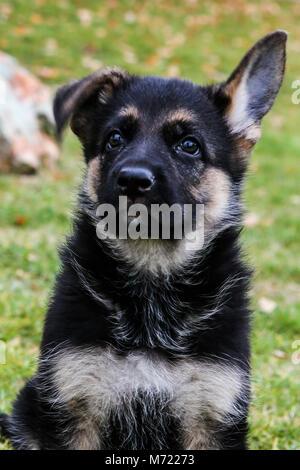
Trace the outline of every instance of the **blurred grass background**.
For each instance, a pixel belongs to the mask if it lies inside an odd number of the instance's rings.
[[[76,77],[85,75],[104,65],[119,65],[134,73],[185,77],[200,83],[223,81],[253,42],[274,29],[284,29],[289,31],[287,72],[283,87],[274,107],[263,123],[263,136],[255,150],[250,163],[245,195],[245,201],[248,211],[243,239],[249,259],[256,269],[252,294],[254,313],[252,342],[253,346],[253,402],[250,415],[251,428],[249,437],[250,449],[300,449],[300,365],[292,360],[294,342],[300,339],[300,259],[299,255],[300,211],[299,177],[300,141],[299,129],[300,105],[291,104],[292,82],[300,77],[300,1],[239,1],[154,0],[148,1],[110,0],[103,2],[96,0],[0,0],[0,49],[14,56],[45,82],[54,87]],[[63,147],[62,155],[56,171],[44,170],[36,176],[0,176],[0,339],[7,344],[7,365],[0,365],[0,409],[9,412],[14,398],[26,379],[34,373],[47,302],[58,266],[57,249],[70,229],[70,216],[82,170],[80,145],[68,131]],[[1,442],[0,449],[8,449],[7,443]]]

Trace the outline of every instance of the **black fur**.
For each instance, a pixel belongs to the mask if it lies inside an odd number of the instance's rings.
[[[239,241],[242,213],[239,200],[245,168],[239,165],[241,138],[232,132],[226,119],[230,98],[227,91],[228,83],[215,87],[199,87],[189,82],[175,79],[167,80],[154,77],[133,77],[115,70],[89,77],[59,91],[55,103],[55,114],[60,132],[70,118],[72,128],[81,139],[87,164],[100,154],[100,181],[95,188],[97,204],[92,199],[84,186],[81,192],[73,232],[61,251],[62,265],[46,317],[38,373],[25,386],[18,396],[11,417],[0,416],[0,427],[16,449],[67,449],[80,431],[81,421],[77,416],[83,416],[88,406],[84,396],[72,407],[54,400],[57,392],[53,374],[56,355],[68,348],[79,348],[83,351],[111,349],[116,356],[126,358],[129,353],[141,351],[173,367],[186,361],[206,361],[238,368],[243,378],[242,388],[231,410],[239,409],[238,417],[227,412],[229,419],[223,423],[213,419],[208,411],[198,426],[209,430],[215,447],[227,449],[245,449],[249,398],[249,322],[248,291],[251,272],[242,259]],[[220,216],[210,234],[204,250],[194,253],[192,258],[176,268],[154,274],[121,256],[119,250],[97,237],[95,227],[95,207],[102,202],[117,204],[116,174],[128,160],[132,164],[146,165],[155,173],[157,183],[144,203],[196,203],[195,194],[189,189],[204,178],[208,169],[217,169],[230,184],[230,210]],[[165,390],[149,394],[139,389],[135,396],[120,399],[118,410],[111,408],[104,422],[99,418],[93,429],[101,438],[101,449],[179,449],[184,447],[184,430],[181,420],[172,410],[172,398]],[[256,83],[250,80],[249,91],[256,85],[265,99],[261,75],[264,67],[273,71],[277,61],[284,60],[280,46],[286,41],[280,32],[256,45],[264,51],[275,46],[281,50],[265,62],[260,55],[257,76],[251,68]],[[190,157],[174,150],[174,142],[188,133],[200,141],[201,151],[199,158]],[[122,127],[127,145],[119,152],[112,152],[108,158],[105,143],[110,130]],[[192,123],[176,123],[176,129],[169,125],[152,126],[178,109],[188,110]],[[257,123],[270,107],[281,83],[283,68],[281,61],[280,76],[269,87],[269,104],[259,101]],[[119,110],[129,105],[135,106],[139,113],[138,121],[120,119]],[[178,241],[165,241],[165,248],[171,253],[176,252]],[[249,56],[245,57],[232,79],[247,66]],[[202,197],[200,202],[207,203],[212,194]],[[102,93],[102,102],[97,99],[99,89]],[[198,443],[200,449],[207,444]]]

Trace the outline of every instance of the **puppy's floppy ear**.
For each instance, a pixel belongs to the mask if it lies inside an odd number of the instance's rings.
[[[54,114],[56,122],[58,136],[60,136],[70,119],[70,125],[73,131],[79,138],[83,139],[90,117],[87,112],[90,106],[96,107],[105,104],[113,95],[115,89],[125,84],[131,77],[128,73],[117,67],[107,68],[81,79],[59,88],[54,99]]]
[[[217,86],[213,87],[212,92],[215,103],[221,108],[224,113],[227,122],[232,133],[242,138],[252,145],[257,141],[260,136],[260,123],[262,118],[269,110],[273,104],[282,83],[285,67],[286,45],[287,33],[281,30],[277,30],[267,35],[257,42],[248,52],[226,82]]]

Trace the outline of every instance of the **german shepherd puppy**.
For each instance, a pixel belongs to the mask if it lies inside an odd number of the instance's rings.
[[[286,32],[275,31],[258,41],[248,52],[226,82],[216,85],[203,87],[185,80],[133,76],[118,68],[106,69],[63,87],[56,94],[54,110],[59,133],[70,119],[72,129],[82,143],[87,168],[80,195],[74,230],[61,252],[62,265],[46,318],[38,370],[21,391],[14,405],[11,416],[1,415],[2,431],[16,449],[111,449],[115,450],[240,449],[247,449],[247,419],[249,399],[249,311],[247,294],[251,272],[242,260],[239,241],[242,213],[240,197],[249,154],[260,135],[261,120],[271,107],[280,88],[284,76]],[[119,195],[128,196],[129,206],[137,201],[149,207],[153,204],[204,204],[204,245],[187,250],[186,239],[101,239],[96,234],[97,207],[104,203],[117,207]]]

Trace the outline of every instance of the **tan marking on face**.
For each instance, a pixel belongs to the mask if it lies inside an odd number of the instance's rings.
[[[129,105],[122,108],[121,109],[119,113],[120,116],[125,117],[130,117],[136,119],[140,118],[139,117],[139,112],[138,108],[133,105]]]
[[[248,157],[252,149],[261,136],[261,128],[258,124],[253,124],[247,129],[247,133],[245,133],[237,134],[235,137],[238,147],[242,152],[241,153],[241,157],[245,157],[246,156]]]
[[[246,168],[248,163],[249,157],[254,146],[259,139],[261,135],[261,129],[259,125],[254,125],[249,128],[247,132],[247,136],[240,134],[235,136],[235,139],[237,151],[234,158],[234,162],[238,170],[242,171]]]
[[[229,201],[231,184],[228,176],[221,170],[217,168],[208,168],[202,175],[198,186],[191,189],[193,196],[200,201],[207,200],[204,211],[205,221],[205,229],[209,229],[217,222],[218,222],[227,209]]]
[[[88,193],[90,197],[93,202],[97,202],[98,201],[97,192],[97,186],[99,185],[100,179],[100,161],[98,157],[94,157],[88,164],[87,175],[87,185]]]
[[[189,122],[194,123],[197,119],[196,115],[193,112],[189,110],[184,108],[180,108],[169,112],[165,118],[164,117],[164,121],[170,123],[182,121],[183,122]]]

